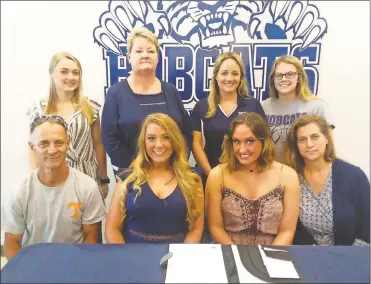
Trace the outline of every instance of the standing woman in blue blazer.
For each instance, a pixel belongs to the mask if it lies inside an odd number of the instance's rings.
[[[131,75],[126,79],[119,82],[111,86],[107,93],[102,113],[102,133],[103,143],[116,175],[124,168],[128,168],[136,154],[137,139],[141,123],[147,115],[158,112],[166,114],[175,120],[181,131],[186,141],[189,151],[191,150],[192,142],[192,133],[190,119],[184,108],[180,95],[176,88],[172,85],[157,78],[155,73],[159,57],[159,45],[156,36],[150,31],[143,27],[132,29],[132,31],[128,38],[127,47],[127,57],[132,69]]]
[[[300,245],[369,245],[370,241],[370,183],[364,172],[359,168],[336,157],[332,137],[329,133],[329,126],[324,119],[319,116],[305,115],[295,121],[290,130],[285,144],[285,162],[290,166],[298,171],[301,189],[300,213],[293,244]]]

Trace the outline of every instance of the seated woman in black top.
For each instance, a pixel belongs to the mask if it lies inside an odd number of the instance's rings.
[[[138,154],[132,163],[129,169],[120,174],[121,181],[117,183],[107,218],[105,236],[107,243],[140,243],[144,242],[157,243],[199,243],[202,237],[204,218],[204,207],[202,182],[199,176],[192,172],[187,161],[186,144],[182,134],[175,121],[167,115],[160,113],[150,114],[144,121],[138,139],[137,149]]]

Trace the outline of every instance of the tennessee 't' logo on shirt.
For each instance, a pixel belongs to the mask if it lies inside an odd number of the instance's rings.
[[[73,212],[74,214],[70,217],[75,218],[80,218],[81,216],[80,217],[79,209],[83,207],[81,203],[79,202],[71,202],[69,203],[68,204],[68,208],[73,208]]]

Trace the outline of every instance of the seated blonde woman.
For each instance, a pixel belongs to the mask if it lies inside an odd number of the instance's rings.
[[[370,243],[370,183],[364,172],[358,167],[336,157],[330,126],[323,117],[311,115],[304,115],[297,119],[292,126],[286,140],[285,151],[286,163],[298,171],[299,175],[301,195],[299,220],[293,244],[304,245],[366,245]]]
[[[207,181],[206,190],[207,203],[206,203],[208,223],[212,238],[218,243],[225,244],[254,244],[277,245],[290,245],[293,239],[299,212],[299,183],[297,174],[293,169],[280,163],[274,161],[275,148],[271,138],[268,124],[261,116],[255,113],[244,113],[236,118],[231,124],[223,142],[222,149],[221,164],[211,170]]]
[[[160,113],[155,113],[147,116],[142,125],[138,139],[137,149],[138,153],[128,170],[121,173],[111,203],[107,218],[105,236],[107,243],[199,243],[202,236],[204,220],[204,204],[202,183],[198,174],[192,172],[187,161],[186,143],[180,130],[175,121],[167,115]]]

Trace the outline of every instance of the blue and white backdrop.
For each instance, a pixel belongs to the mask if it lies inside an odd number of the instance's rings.
[[[234,51],[240,53],[245,63],[246,71],[246,78],[249,83],[249,93],[258,99],[263,100],[269,97],[268,77],[270,69],[276,57],[285,54],[291,54],[301,58],[309,78],[310,86],[314,93],[318,93],[319,77],[319,67],[321,59],[321,43],[327,32],[328,26],[325,18],[321,17],[318,7],[307,2],[295,1],[150,1],[112,1],[100,16],[98,25],[94,30],[93,34],[95,42],[102,48],[102,56],[106,64],[107,87],[128,76],[131,70],[126,58],[126,42],[128,34],[136,26],[145,26],[154,32],[159,39],[161,47],[161,55],[157,72],[158,77],[174,84],[180,92],[184,103],[187,109],[192,110],[194,103],[207,96],[210,86],[210,80],[215,59],[221,51]]]
[[[214,62],[217,55],[223,51],[234,51],[240,53],[245,63],[249,94],[263,101],[269,96],[268,76],[270,68],[275,58],[283,54],[291,54],[299,57],[304,64],[312,91],[330,105],[336,124],[334,133],[338,155],[362,168],[370,177],[370,103],[370,5],[368,1],[164,1],[43,1],[1,2],[1,200],[28,173],[27,152],[28,127],[25,114],[31,103],[44,96],[48,90],[48,64],[53,54],[60,51],[69,51],[82,61],[84,93],[102,104],[108,87],[129,75],[130,67],[126,59],[126,41],[132,27],[145,26],[154,32],[159,39],[161,49],[157,75],[164,80],[173,83],[179,90],[187,110],[191,111],[196,101],[207,96]]]

